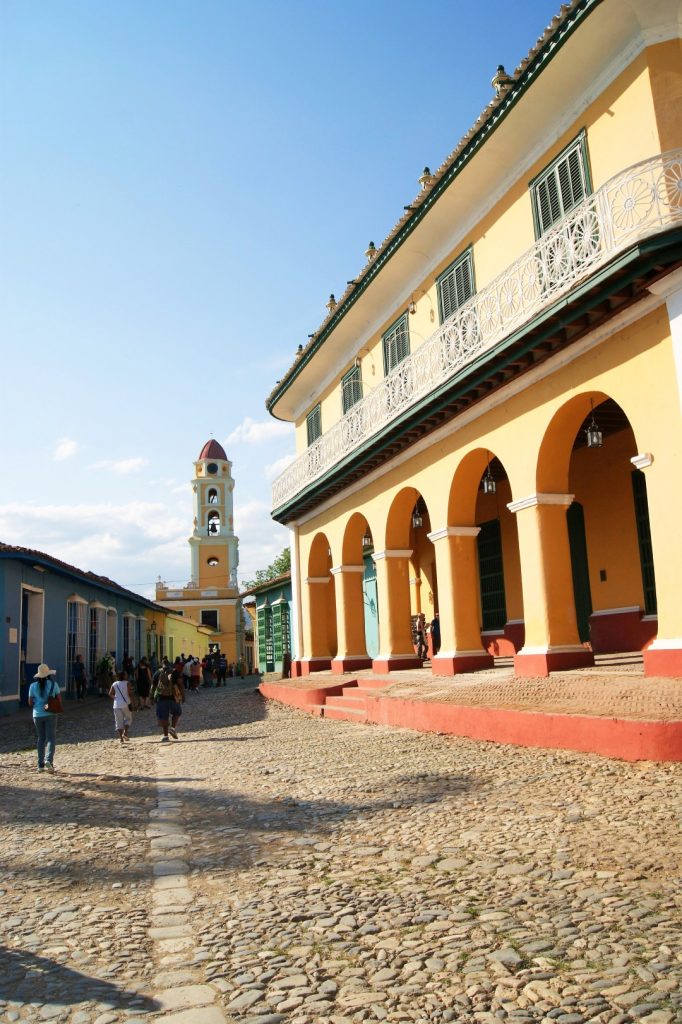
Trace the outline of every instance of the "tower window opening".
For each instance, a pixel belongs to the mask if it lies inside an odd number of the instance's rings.
[[[207,532],[209,536],[215,536],[220,534],[221,530],[220,518],[219,513],[213,512],[208,515],[208,523]]]
[[[218,504],[218,493],[216,489],[212,488],[208,491],[208,504]]]
[[[207,564],[212,567],[216,566],[220,563],[219,562],[218,558],[214,557],[211,557],[207,559]]]

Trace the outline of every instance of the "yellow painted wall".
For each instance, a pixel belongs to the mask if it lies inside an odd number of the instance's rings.
[[[566,130],[558,141],[513,182],[503,197],[415,291],[416,314],[408,317],[410,333],[410,349],[413,353],[438,328],[439,321],[436,278],[472,244],[476,287],[479,292],[535,242],[529,182],[547,166],[584,128],[587,132],[588,157],[594,190],[598,188],[613,175],[666,147],[682,144],[682,120],[679,116],[680,76],[679,43],[670,43],[653,47],[639,55],[618,77]],[[397,306],[361,351],[364,394],[384,378],[382,336],[406,309]],[[342,416],[340,377],[319,396],[323,432],[327,432]],[[296,425],[296,449],[299,454],[307,447],[305,415]]]
[[[658,593],[674,593],[682,574],[682,552],[670,548],[670,539],[678,534],[678,510],[682,505],[682,475],[679,471],[679,445],[662,445],[662,440],[681,436],[680,401],[666,309],[663,305],[545,378],[515,394],[387,472],[368,481],[360,490],[340,499],[334,508],[300,525],[301,564],[307,564],[312,539],[323,530],[334,553],[341,551],[345,528],[353,513],[360,512],[367,518],[377,551],[386,547],[386,525],[391,507],[402,490],[415,488],[424,497],[434,532],[448,525],[466,525],[492,517],[476,489],[489,452],[500,459],[509,477],[509,488],[499,487],[508,618],[523,618],[518,552],[514,542],[515,519],[505,505],[540,491],[575,494],[585,507],[594,609],[641,604],[641,584],[636,584],[639,565],[633,521],[621,535],[611,528],[632,504],[629,479],[631,450],[655,452],[655,463],[647,472]],[[590,394],[599,402],[608,395],[618,402],[630,420],[634,434],[616,435],[601,452],[583,451],[570,458],[575,435],[590,406]],[[469,522],[447,522],[451,483],[460,466],[476,451],[479,459]],[[598,473],[588,457],[606,453],[614,468]],[[670,624],[668,636],[682,635],[682,608],[677,626]],[[649,388],[641,386],[643,381],[656,381],[655,402]],[[598,569],[607,567],[607,584],[599,584]],[[572,408],[572,420],[563,423],[561,417],[566,408]],[[537,573],[540,566],[525,564],[524,573]]]
[[[570,478],[570,491],[584,507],[590,583],[594,611],[618,607],[643,606],[644,602],[631,478],[633,468],[629,461],[637,452],[632,431],[626,430],[609,437],[604,448],[596,450],[584,448],[577,450],[572,458]],[[606,572],[606,581],[600,581],[600,569]]]

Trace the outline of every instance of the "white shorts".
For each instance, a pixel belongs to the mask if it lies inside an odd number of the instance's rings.
[[[114,712],[115,726],[116,730],[122,730],[127,725],[129,726],[132,722],[132,712],[126,707],[114,707]]]

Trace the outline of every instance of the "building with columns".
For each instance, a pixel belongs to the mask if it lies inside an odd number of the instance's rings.
[[[432,672],[449,675],[490,665],[495,655],[512,654],[518,676],[534,676],[591,664],[597,652],[642,651],[647,674],[682,676],[682,544],[679,539],[682,366],[682,60],[678,0],[570,0],[511,74],[499,67],[491,82],[492,101],[434,174],[425,167],[417,193],[381,246],[370,243],[342,296],[329,298],[328,314],[266,400],[271,415],[296,425],[297,458],[273,484],[273,518],[291,528],[294,673],[372,668],[380,673],[417,665],[412,631],[415,615],[440,616],[442,647],[431,663]]]
[[[212,438],[203,447],[195,464],[195,471],[192,483],[194,508],[193,531],[189,539],[191,563],[191,577],[187,585],[179,589],[171,588],[161,581],[157,582],[156,599],[159,604],[212,629],[211,643],[216,644],[229,662],[239,663],[243,657],[244,631],[241,602],[238,591],[237,570],[239,558],[238,539],[234,534],[233,501],[234,480],[231,475],[231,464],[222,446]]]

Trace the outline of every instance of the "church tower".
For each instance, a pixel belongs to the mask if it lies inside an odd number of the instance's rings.
[[[214,651],[216,643],[230,664],[242,661],[244,640],[241,602],[239,598],[237,572],[239,559],[237,538],[234,533],[233,508],[234,481],[231,475],[231,464],[221,444],[212,438],[203,447],[194,465],[193,494],[193,532],[189,539],[191,558],[191,579],[184,587],[175,590],[159,580],[156,589],[156,599],[159,604],[206,627],[206,654],[210,643]]]
[[[194,502],[194,529],[189,541],[191,552],[191,580],[201,589],[208,587],[231,587],[237,590],[238,541],[234,534],[233,511],[233,497],[234,481],[231,475],[231,465],[223,448],[216,440],[212,439],[204,445],[195,466],[195,476],[192,483]]]

